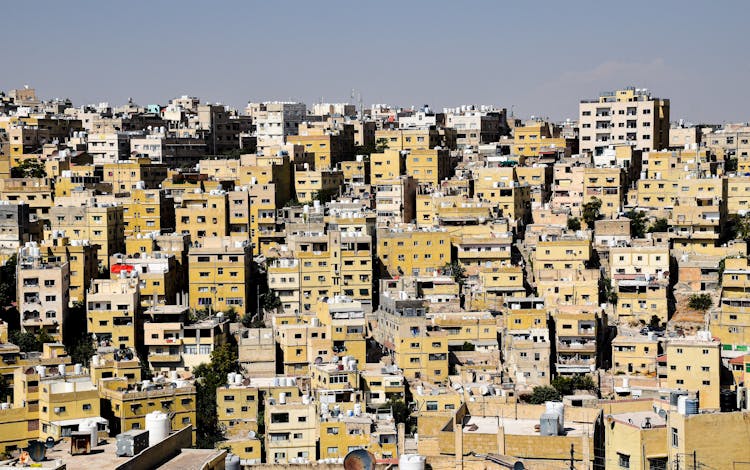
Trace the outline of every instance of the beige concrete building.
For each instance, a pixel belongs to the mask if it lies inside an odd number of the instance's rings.
[[[629,142],[639,150],[646,151],[666,148],[669,144],[670,100],[653,97],[647,89],[629,88],[603,93],[595,100],[581,100],[579,107],[579,148],[581,152],[590,152],[598,156],[609,144]]]

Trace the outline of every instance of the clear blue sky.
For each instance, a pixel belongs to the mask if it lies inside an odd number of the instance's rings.
[[[30,84],[43,98],[70,97],[76,105],[104,101],[119,105],[131,96],[138,104],[165,103],[173,97],[188,93],[207,101],[243,106],[248,100],[283,99],[346,101],[352,88],[361,89],[365,103],[446,106],[474,103],[514,106],[517,116],[538,115],[559,119],[576,117],[578,99],[594,97],[601,91],[629,85],[651,88],[655,95],[672,99],[672,117],[709,122],[750,120],[750,30],[747,26],[750,1],[630,1],[613,3],[602,1],[327,1],[186,1],[68,2],[36,0],[1,4],[0,90]]]

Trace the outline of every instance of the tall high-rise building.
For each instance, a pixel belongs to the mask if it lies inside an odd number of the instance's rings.
[[[611,144],[631,143],[638,150],[646,151],[664,149],[669,145],[669,117],[670,103],[668,99],[654,98],[647,89],[642,89],[629,87],[624,89],[611,92],[603,92],[597,99],[581,101],[579,105],[579,147],[581,152],[590,152],[598,156]]]

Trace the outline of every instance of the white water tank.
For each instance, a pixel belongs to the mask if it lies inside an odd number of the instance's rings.
[[[399,458],[399,464],[398,466],[399,470],[425,470],[425,462],[426,458],[418,454],[402,454]]]
[[[0,402],[0,409],[2,410],[6,410],[10,408],[10,404],[6,402],[2,402],[1,404]]]
[[[279,396],[279,403],[282,404],[286,404],[286,393],[282,392]]]
[[[91,436],[91,447],[98,445],[98,425],[95,421],[91,420],[85,420],[79,424],[79,431],[89,433]]]
[[[232,385],[234,383],[236,374],[237,373],[231,372],[227,374],[227,383],[228,385]]]
[[[356,416],[360,416],[362,413],[362,406],[360,403],[356,403],[354,406],[354,415]]]
[[[146,415],[146,430],[149,431],[149,447],[153,446],[169,436],[171,425],[169,417],[166,414],[159,411],[155,411]]]
[[[58,367],[58,371],[59,375],[65,376],[66,374],[66,369],[65,364],[59,364]]]
[[[242,383],[243,379],[243,377],[241,373],[236,373],[235,376],[234,384],[238,385]]]
[[[77,375],[81,375],[83,371],[82,366],[81,364],[75,364],[74,367],[74,374]]]
[[[302,403],[306,405],[310,404],[310,395],[308,394],[303,394],[302,397]]]
[[[173,370],[169,372],[169,376],[170,380],[174,381],[178,379],[178,374],[176,370]]]
[[[44,366],[38,365],[40,366],[35,366],[35,370],[37,375],[39,375],[39,377],[45,377],[46,375],[46,369]]]

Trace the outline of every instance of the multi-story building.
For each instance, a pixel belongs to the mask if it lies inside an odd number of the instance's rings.
[[[581,152],[590,152],[598,156],[609,144],[628,142],[633,144],[636,149],[644,151],[663,149],[669,146],[670,104],[668,99],[654,98],[647,89],[628,88],[604,93],[594,100],[581,100],[579,107],[579,148]]]
[[[306,105],[303,103],[291,102],[266,102],[262,103],[249,103],[246,109],[246,113],[251,116],[256,127],[256,132],[258,141],[257,145],[259,152],[263,153],[264,149],[271,146],[284,144],[286,136],[297,135],[300,124],[304,121],[306,114]]]
[[[713,410],[719,410],[721,362],[721,344],[712,338],[711,334],[706,331],[700,331],[697,336],[691,337],[670,339],[666,344],[667,366],[667,387],[673,389],[680,389],[698,393],[700,409]]]
[[[116,435],[126,431],[146,429],[146,418],[149,413],[158,412],[166,414],[170,422],[170,429],[181,429],[188,425],[193,425],[193,443],[195,442],[196,428],[196,388],[187,381],[178,380],[168,383],[151,383],[143,382],[134,388],[127,388],[125,379],[115,378],[101,380],[99,387],[99,395],[102,405],[102,417],[108,420],[111,435]]]
[[[544,308],[523,308],[523,303],[510,300],[503,332],[503,353],[509,378],[520,388],[530,389],[534,386],[549,385],[551,378],[551,346],[548,314]],[[527,306],[535,307],[544,306],[541,298],[536,302],[531,297],[524,302]]]
[[[100,266],[104,269],[109,269],[110,255],[124,252],[124,215],[122,206],[94,202],[85,206],[57,206],[50,208],[48,217],[50,228],[47,232],[63,232],[70,237],[79,240],[89,240],[90,244],[97,245],[97,255]]]
[[[354,142],[353,126],[346,124],[341,125],[336,129],[320,127],[303,123],[299,127],[296,135],[288,136],[286,140],[289,144],[304,146],[305,152],[313,155],[313,168],[319,170],[335,168],[342,161],[353,158]]]
[[[652,376],[656,374],[657,370],[657,358],[659,354],[659,343],[656,338],[644,336],[632,336],[618,335],[612,342],[612,372],[616,374],[621,373],[647,375]]]
[[[59,232],[51,232],[52,236],[41,242],[40,248],[43,256],[50,260],[55,259],[68,263],[70,271],[69,300],[71,305],[85,300],[86,291],[92,279],[98,275],[98,246],[90,244],[88,240],[72,240]]]
[[[393,275],[428,275],[443,267],[451,261],[451,245],[450,234],[443,228],[428,228],[416,229],[412,226],[405,226],[401,228],[380,229],[378,233],[378,257],[381,267],[381,272]]]
[[[285,465],[293,459],[302,459],[303,463],[315,460],[318,437],[318,420],[317,405],[308,397],[296,398],[281,397],[277,399],[267,399],[265,409],[265,441],[266,461]]]
[[[36,334],[44,332],[57,340],[62,340],[67,332],[65,330],[69,310],[70,282],[70,264],[66,261],[54,257],[49,258],[42,255],[40,247],[34,242],[29,242],[19,250],[17,276],[17,285],[18,311],[20,315],[20,323],[23,331]]]
[[[428,184],[436,187],[445,179],[452,176],[453,171],[450,153],[448,149],[420,148],[415,148],[410,151],[406,158],[406,174],[413,177],[420,184]]]
[[[612,287],[617,294],[617,300],[615,312],[618,318],[623,319],[633,318],[648,323],[654,315],[662,322],[667,322],[669,310],[668,300],[670,283],[669,269],[670,265],[670,256],[668,246],[635,246],[633,247],[616,247],[610,248],[609,257]]]
[[[97,342],[101,345],[129,348],[135,350],[142,342],[142,319],[140,309],[140,286],[137,277],[124,277],[113,280],[103,279],[97,279],[93,281],[87,293],[86,305],[87,319],[87,332],[96,335]]]
[[[338,193],[344,182],[343,171],[333,169],[311,170],[306,168],[304,169],[295,171],[294,180],[294,184],[295,196],[298,202],[303,203],[318,201],[326,202]]]
[[[583,200],[584,204],[589,202],[593,199],[599,199],[601,202],[600,213],[607,218],[612,218],[622,211],[624,196],[625,181],[623,169],[614,167],[616,168],[584,168],[583,191]]]
[[[597,368],[597,362],[598,319],[595,313],[582,312],[574,313],[558,313],[555,317],[555,331],[557,358],[555,366],[557,374],[563,375],[592,373]]]
[[[30,210],[28,204],[22,203],[12,203],[9,201],[0,200],[0,261],[3,261],[13,255],[18,253],[18,251],[26,242],[30,241],[31,231]]]
[[[175,210],[176,232],[190,235],[192,241],[200,241],[207,237],[224,237],[229,235],[229,208],[227,192],[223,190],[212,190],[208,192],[202,192],[198,190],[190,194],[183,195],[181,203]]]
[[[192,309],[208,309],[218,312],[223,312],[233,308],[241,315],[250,310],[249,299],[249,282],[251,278],[251,251],[249,242],[245,239],[226,237],[204,237],[199,246],[193,246],[189,252],[189,304]]]
[[[129,196],[123,202],[123,212],[124,234],[128,237],[141,233],[152,232],[171,232],[175,230],[175,208],[174,201],[164,190],[156,189],[135,189],[130,191]]]
[[[140,254],[136,256],[114,255],[110,265],[110,276],[114,279],[122,275],[137,276],[140,286],[140,300],[143,307],[175,303],[178,286],[180,279],[175,256],[169,253],[164,253],[156,251],[149,254]]]
[[[378,227],[389,227],[404,223],[413,223],[416,218],[416,200],[417,182],[412,176],[401,176],[390,179],[383,179],[379,180],[376,187],[375,204],[377,216],[377,221]]]

